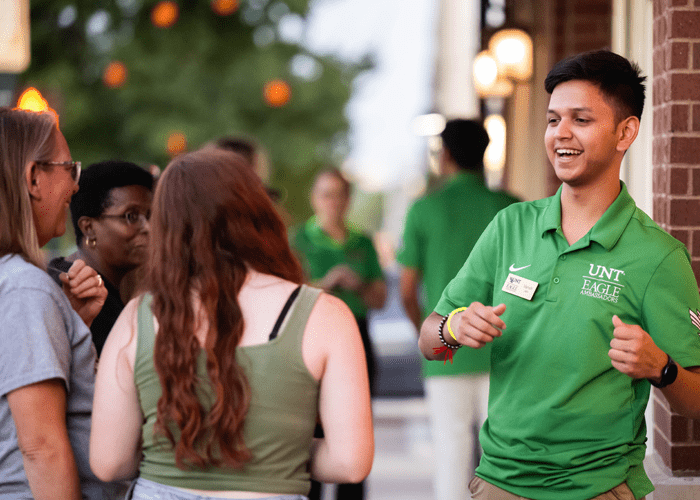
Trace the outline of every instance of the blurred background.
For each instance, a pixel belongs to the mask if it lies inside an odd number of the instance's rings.
[[[378,458],[369,481],[371,498],[425,498],[430,495],[430,448],[415,330],[403,313],[397,291],[398,269],[395,260],[407,207],[433,184],[440,134],[446,118],[484,118],[492,142],[485,159],[488,184],[530,201],[551,194],[558,188],[542,146],[548,97],[541,83],[554,62],[573,53],[606,47],[637,61],[647,75],[651,75],[653,6],[652,0],[217,0],[0,0],[0,105],[15,105],[21,98],[44,100],[56,110],[74,159],[89,163],[117,157],[161,170],[172,157],[225,135],[239,135],[257,140],[267,154],[261,174],[268,184],[281,191],[290,226],[301,223],[312,213],[307,197],[313,175],[324,166],[339,166],[354,184],[350,221],[373,236],[391,292],[386,307],[371,316],[370,330],[380,362],[376,416]],[[622,176],[639,206],[651,214],[651,114],[646,112],[641,135],[626,158]],[[75,238],[69,233],[49,244],[49,253],[70,254]],[[653,102],[652,85],[648,85],[648,103]]]

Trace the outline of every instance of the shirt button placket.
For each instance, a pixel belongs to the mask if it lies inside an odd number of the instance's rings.
[[[557,302],[558,292],[558,287],[557,286],[561,281],[558,274],[562,274],[558,270],[558,265],[556,265],[552,271],[552,277],[547,295],[547,301],[553,302]],[[558,260],[563,262],[567,258],[566,254],[560,255]]]

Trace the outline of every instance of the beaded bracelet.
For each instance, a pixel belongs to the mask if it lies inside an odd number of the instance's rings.
[[[454,350],[458,349],[462,346],[461,344],[455,345],[450,344],[445,341],[444,336],[444,327],[449,317],[449,315],[443,317],[441,322],[439,326],[439,338],[443,345],[444,345],[449,348]]]
[[[444,347],[433,348],[435,356],[444,352],[445,354],[444,363],[445,365],[448,359],[453,363],[453,353],[462,346],[460,345],[452,345],[447,343],[444,338],[443,333],[444,326],[447,320],[448,316],[444,316],[441,321],[438,331],[438,336]]]

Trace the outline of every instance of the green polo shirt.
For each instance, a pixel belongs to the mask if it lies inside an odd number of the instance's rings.
[[[647,215],[637,208],[623,183],[621,193],[591,230],[570,247],[561,230],[561,190],[552,198],[514,205],[500,213],[488,227],[462,269],[446,289],[435,310],[439,315],[475,301],[490,305],[507,304],[502,318],[508,327],[492,344],[489,411],[479,439],[485,453],[476,472],[479,477],[519,496],[544,500],[582,500],[591,498],[626,481],[637,499],[654,489],[643,469],[646,434],[644,415],[651,387],[647,379],[633,379],[613,369],[608,353],[613,335],[612,315],[616,314],[626,323],[639,325],[650,334],[656,344],[683,367],[700,366],[700,335],[690,316],[700,311],[698,291],[686,247],[659,228]],[[531,301],[502,291],[510,274],[538,283]]]
[[[424,317],[428,316],[434,309],[445,287],[461,268],[482,232],[491,221],[497,212],[518,200],[502,192],[492,192],[485,185],[481,177],[465,170],[453,176],[439,189],[418,200],[408,211],[405,224],[402,247],[397,256],[397,261],[405,267],[418,269],[421,274],[425,297],[422,306]],[[468,373],[484,373],[489,371],[489,347],[478,351],[462,349],[456,352],[452,363],[423,360],[423,376],[454,375]]]
[[[320,280],[334,267],[341,264],[345,264],[367,282],[383,279],[383,275],[376,251],[370,238],[359,231],[350,227],[347,228],[347,239],[341,243],[331,238],[318,224],[315,217],[311,217],[305,224],[291,231],[291,244],[301,259],[307,276],[312,281]],[[330,292],[345,302],[357,318],[366,318],[368,309],[358,294],[352,291],[338,288]]]

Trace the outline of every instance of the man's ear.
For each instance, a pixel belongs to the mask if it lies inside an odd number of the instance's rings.
[[[635,116],[630,116],[619,123],[617,128],[618,140],[617,150],[623,152],[627,151],[637,137],[639,131],[640,123],[639,119]]]
[[[449,150],[444,146],[439,153],[439,161],[438,166],[440,175],[447,175],[452,174],[455,168],[454,165],[454,161],[452,156]]]
[[[36,163],[32,161],[27,166],[25,170],[25,177],[29,193],[31,198],[37,200],[41,200],[41,188],[43,184],[43,177],[41,169],[37,168]]]
[[[443,162],[452,162],[453,158],[449,150],[445,147],[443,147],[440,152],[441,158],[439,159]]]

